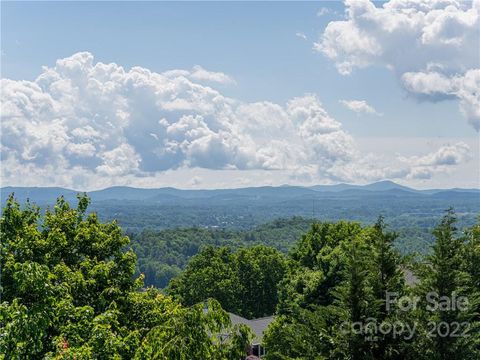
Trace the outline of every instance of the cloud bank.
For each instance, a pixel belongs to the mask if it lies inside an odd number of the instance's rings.
[[[441,173],[447,171],[450,166],[458,165],[463,162],[467,161],[471,159],[470,148],[465,143],[460,142],[455,144],[443,146],[436,151],[422,156],[403,157],[399,157],[399,159],[410,167],[407,177],[411,179],[429,179],[437,173]]]
[[[476,130],[480,130],[480,115],[479,111],[480,95],[480,58],[479,54],[480,34],[480,0],[469,1],[441,0],[425,1],[391,0],[378,7],[369,0],[345,0],[346,13],[345,20],[329,22],[319,40],[314,45],[315,49],[334,61],[339,72],[344,75],[348,75],[355,69],[375,65],[385,66],[395,72],[400,82],[410,95],[422,100],[438,101],[450,98],[459,98],[461,111]]]
[[[228,75],[196,67],[191,70],[173,70],[162,73],[156,73],[140,66],[127,70],[118,64],[95,62],[92,53],[82,52],[57,61],[54,67],[44,67],[40,75],[33,81],[1,80],[1,137],[2,177],[4,183],[18,185],[30,183],[88,188],[128,183],[134,185],[148,178],[154,179],[159,174],[185,169],[284,171],[288,173],[293,181],[341,180],[354,182],[387,178],[404,178],[412,175],[412,171],[417,168],[428,169],[432,175],[437,171],[444,171],[467,158],[460,155],[440,164],[425,156],[399,159],[399,166],[380,167],[381,161],[373,155],[360,153],[353,137],[343,129],[341,123],[330,116],[315,95],[308,94],[292,99],[283,105],[270,102],[247,103],[227,97],[205,83],[233,83]],[[444,150],[447,154],[469,151],[464,145]],[[191,183],[197,184],[202,180],[196,177]]]

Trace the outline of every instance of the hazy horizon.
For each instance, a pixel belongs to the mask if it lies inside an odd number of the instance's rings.
[[[16,186],[12,185],[0,186],[0,189],[13,188],[60,188],[73,191],[82,192],[92,192],[106,190],[112,188],[127,188],[143,190],[151,190],[169,188],[180,190],[232,190],[248,188],[255,188],[272,187],[276,188],[287,187],[297,187],[310,188],[318,186],[333,187],[340,185],[363,187],[380,183],[393,183],[400,186],[415,190],[449,190],[453,189],[470,190],[480,190],[480,187],[438,187],[434,188],[428,187],[421,188],[412,186],[402,185],[401,183],[388,180],[379,180],[379,181],[361,184],[345,183],[343,182],[326,184],[304,185],[287,184],[275,185],[261,185],[237,187],[225,187],[221,188],[215,187],[184,187],[186,188],[172,186],[150,187],[142,187],[127,185],[113,185],[108,187],[87,189],[73,188],[58,186]]]

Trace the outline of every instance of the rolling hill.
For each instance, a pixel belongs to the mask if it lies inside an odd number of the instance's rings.
[[[145,228],[161,229],[175,227],[214,227],[240,229],[248,229],[276,218],[285,218],[295,216],[325,220],[355,220],[365,223],[372,223],[381,213],[394,227],[402,227],[407,218],[409,225],[424,227],[432,226],[445,209],[452,207],[460,214],[462,219],[471,223],[480,212],[480,190],[474,189],[418,190],[399,185],[389,180],[366,185],[354,185],[344,184],[311,186],[313,187],[289,186],[272,187],[268,186],[231,189],[197,190],[182,190],[169,187],[153,189],[146,189],[127,187],[112,187],[87,193],[92,201],[91,209],[98,212],[101,217],[106,220],[116,218],[124,228],[135,231]],[[7,196],[13,192],[21,203],[28,199],[43,208],[54,203],[58,196],[63,195],[69,202],[76,203],[76,190],[54,187],[5,187],[0,189],[3,205]]]

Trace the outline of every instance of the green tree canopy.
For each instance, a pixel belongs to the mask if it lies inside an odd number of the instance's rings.
[[[418,314],[419,322],[422,326],[420,330],[424,333],[418,340],[425,359],[443,360],[478,359],[480,355],[480,331],[478,313],[479,288],[474,277],[478,274],[479,259],[477,225],[467,231],[465,236],[460,236],[455,225],[456,217],[453,210],[448,210],[446,214],[433,232],[436,240],[433,246],[433,252],[421,266],[418,272],[421,280],[419,286],[415,289],[422,302],[420,307],[423,311]],[[450,301],[464,296],[468,302],[466,308],[448,305],[443,299]],[[433,303],[428,299],[433,299],[436,304],[442,304],[447,305],[427,310]],[[455,330],[455,336],[449,336]]]
[[[172,280],[168,289],[169,293],[179,298],[186,306],[211,298],[218,300],[224,309],[248,318],[254,318],[273,314],[278,300],[277,288],[284,275],[286,267],[285,257],[277,250],[263,246],[257,246],[245,248],[240,248],[235,252],[226,247],[215,248],[210,246],[203,248],[201,252],[190,260],[184,272],[177,278]]]
[[[279,315],[265,335],[268,359],[401,359],[403,349],[388,336],[378,337],[372,342],[368,338],[374,335],[365,331],[355,332],[350,331],[350,325],[357,323],[365,323],[370,317],[382,322],[397,315],[387,313],[385,303],[385,291],[397,292],[401,296],[404,291],[404,283],[401,271],[401,257],[394,249],[393,245],[396,235],[385,231],[384,219],[380,218],[373,227],[363,227],[356,223],[346,222],[314,224],[309,232],[305,234],[291,253],[291,261],[287,275],[280,285],[280,302],[278,308]],[[395,346],[398,350],[394,355],[392,350]]]
[[[154,288],[144,289],[142,277],[134,278],[136,255],[125,249],[129,241],[115,222],[101,223],[94,212],[87,215],[88,197],[79,196],[78,208],[73,208],[61,198],[42,217],[39,208],[27,202],[23,208],[10,196],[3,211],[0,223],[1,246],[0,353],[0,359],[203,359],[230,359],[243,353],[250,333],[244,328],[231,328],[228,316],[216,301],[212,300],[186,308]],[[226,340],[220,334],[230,334]]]

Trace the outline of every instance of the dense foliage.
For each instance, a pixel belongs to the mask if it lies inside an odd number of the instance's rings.
[[[237,359],[244,353],[249,334],[247,329],[241,327],[231,328],[228,316],[213,299],[186,308],[153,288],[143,289],[143,279],[134,277],[136,256],[131,250],[124,250],[129,241],[115,222],[102,224],[95,214],[86,215],[88,201],[87,197],[79,197],[78,208],[72,208],[62,198],[42,217],[38,208],[27,203],[24,209],[10,196],[3,211],[0,226],[1,243],[0,355],[1,359],[216,359]],[[226,333],[232,335],[226,340],[219,335]]]
[[[478,274],[480,250],[479,225],[474,226],[464,234],[457,234],[455,227],[455,218],[450,211],[434,231],[435,241],[431,255],[415,268],[420,280],[406,285],[404,272],[408,271],[406,261],[394,249],[393,244],[396,234],[386,231],[382,218],[372,227],[362,227],[358,224],[345,222],[316,224],[300,241],[291,254],[291,265],[286,276],[281,284],[277,318],[269,328],[264,340],[269,360],[286,359],[480,359],[479,285]],[[456,305],[452,307],[453,300],[463,296],[467,299],[467,307],[461,309]],[[415,301],[416,305],[409,308],[403,307],[400,297],[407,301]]]
[[[153,230],[144,230],[138,233],[127,233],[131,239],[131,246],[138,258],[137,273],[145,274],[145,283],[160,288],[165,288],[171,279],[179,275],[185,267],[190,257],[198,253],[205,246],[225,246],[233,249],[258,245],[265,245],[287,253],[296,243],[302,234],[306,233],[315,221],[308,218],[294,217],[286,219],[281,218],[255,227],[250,230],[239,230],[216,228],[176,228],[157,231]],[[403,254],[418,253],[425,256],[434,239],[430,228],[410,227],[408,220],[398,231],[393,245]]]
[[[219,247],[224,246],[231,249],[259,245],[266,245],[286,253],[301,235],[307,231],[313,222],[313,220],[295,217],[288,219],[278,219],[272,222],[261,225],[249,231],[244,231],[220,229],[190,228],[182,229],[168,229],[160,231],[145,230],[137,234],[133,233],[129,235],[132,240],[132,247],[138,258],[138,272],[145,274],[145,283],[160,288],[166,287],[169,281],[180,274],[185,267],[190,257],[196,254],[203,248],[209,246]]]
[[[287,219],[295,217],[301,222],[335,222],[343,220],[356,221],[364,225],[373,225],[380,214],[384,216],[386,221],[400,235],[396,240],[397,248],[404,254],[414,252],[427,253],[433,241],[431,232],[442,216],[443,211],[452,205],[458,213],[458,227],[462,229],[473,226],[477,215],[480,211],[480,192],[472,193],[443,193],[428,195],[413,195],[408,193],[364,192],[358,194],[323,194],[315,199],[313,211],[312,195],[297,198],[267,197],[263,196],[251,197],[230,196],[225,199],[210,198],[190,199],[176,199],[173,204],[158,202],[154,203],[133,201],[99,201],[94,203],[94,209],[103,220],[117,219],[122,228],[130,232],[138,233],[146,229],[153,229],[157,230],[192,227],[214,229],[225,229],[239,231],[241,239],[243,233],[256,232],[256,228],[277,219]],[[282,251],[289,249],[304,232],[308,231],[309,224],[294,238],[288,237],[269,243],[257,243],[276,247]],[[264,233],[269,240],[276,237],[269,231],[275,227],[267,224],[268,230]],[[292,222],[291,227],[297,227]]]
[[[457,217],[449,210],[432,233],[433,247],[425,258],[405,258],[398,250],[399,234],[387,230],[382,216],[370,226],[348,221],[314,223],[310,220],[301,218],[277,220],[249,231],[192,228],[142,232],[133,236],[133,244],[115,222],[103,223],[95,213],[88,213],[89,198],[79,196],[78,206],[73,208],[62,198],[42,216],[39,208],[28,203],[23,208],[10,196],[3,210],[0,225],[0,285],[0,359],[241,359],[252,335],[247,328],[231,325],[227,311],[250,318],[276,314],[263,339],[268,360],[292,359],[467,360],[480,359],[480,222],[463,231],[457,231]],[[143,271],[150,283],[164,286],[174,276],[164,293],[153,287],[145,287]],[[451,302],[429,310],[432,300],[446,299]],[[403,308],[404,301],[416,306]],[[455,299],[463,298],[463,308]],[[136,251],[141,261],[136,264]]]
[[[277,301],[278,284],[284,277],[286,266],[286,261],[283,255],[273,248],[261,246],[247,248],[241,248],[234,252],[225,247],[216,248],[212,247],[205,248],[190,260],[184,272],[170,283],[168,292],[178,298],[186,305],[194,304],[209,298],[217,299],[224,309],[247,318],[257,318],[274,314]]]

